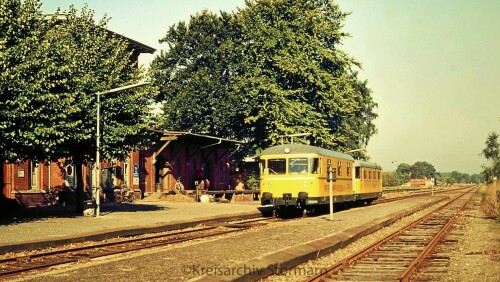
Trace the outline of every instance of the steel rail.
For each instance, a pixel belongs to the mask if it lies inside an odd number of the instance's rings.
[[[432,193],[433,192],[429,192],[425,191],[425,192],[420,191],[418,192],[412,193],[409,195],[397,197],[382,199],[378,199],[374,201],[373,200],[373,204],[379,204],[397,201],[417,197],[431,195]],[[441,189],[441,190],[434,191],[434,194],[446,193],[449,192],[458,191],[466,189],[470,189],[470,186],[466,186],[468,187],[463,187],[452,189],[445,190]]]
[[[225,223],[217,223],[213,225],[194,229],[178,231],[173,233],[163,234],[157,234],[150,236],[146,236],[135,238],[129,238],[113,242],[98,243],[92,245],[44,252],[28,255],[23,255],[0,260],[0,279],[11,277],[34,270],[42,270],[51,267],[64,264],[78,262],[106,256],[119,254],[173,244],[199,239],[207,238],[236,232],[254,227],[253,223],[279,220],[274,218],[261,218]],[[228,230],[220,230],[213,233],[197,235],[197,233],[208,231],[212,231],[220,227],[231,228]],[[186,236],[180,238],[178,236]]]
[[[404,232],[414,227],[420,223],[427,220],[433,216],[436,212],[440,211],[473,190],[478,190],[477,186],[476,188],[466,191],[457,196],[445,204],[437,208],[418,219],[405,226],[382,239],[366,247],[352,255],[345,258],[344,259],[328,268],[325,272],[320,273],[314,276],[310,277],[305,280],[310,282],[315,281],[323,281],[327,277],[329,277],[339,272],[339,271],[352,265],[376,249],[400,235]]]
[[[441,229],[438,233],[418,256],[405,270],[399,278],[399,281],[408,281],[425,259],[434,249],[439,242],[447,233],[452,226],[456,219],[459,215],[465,208],[471,204],[475,197],[471,197],[467,202],[463,204],[460,208],[448,221]]]

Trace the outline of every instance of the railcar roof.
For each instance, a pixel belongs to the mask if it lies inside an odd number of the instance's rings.
[[[374,168],[382,169],[381,166],[375,163],[368,162],[359,160],[356,160],[354,164],[355,167],[359,166],[363,167]]]
[[[315,154],[327,156],[336,158],[340,158],[354,161],[353,157],[347,154],[318,147],[308,145],[298,144],[286,144],[282,145],[278,145],[266,149],[261,152],[260,156],[269,155],[278,155],[285,154],[285,148],[291,149],[287,155],[296,154]]]

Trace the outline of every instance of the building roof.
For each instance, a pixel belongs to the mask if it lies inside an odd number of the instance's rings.
[[[129,46],[129,48],[134,50],[140,53],[148,53],[152,54],[157,50],[154,48],[149,46],[132,39],[107,29],[108,32],[112,35],[118,36],[120,38],[128,42]],[[44,19],[49,20],[55,17],[59,20],[66,20],[67,16],[64,14],[47,14],[43,16]]]
[[[115,35],[123,39],[128,42],[130,48],[139,52],[140,53],[148,53],[153,54],[156,50],[155,48],[151,47],[139,42],[129,38],[123,35],[118,34],[112,31],[108,30],[110,33]]]
[[[368,162],[360,160],[356,160],[354,164],[355,167],[359,167],[357,166],[363,167],[374,168],[378,169],[382,169],[381,166],[375,163]]]
[[[200,144],[201,148],[215,145],[219,145],[222,147],[233,146],[236,144],[244,144],[244,142],[217,137],[213,136],[182,131],[157,130],[152,130],[162,134],[160,141],[179,141],[188,144]]]

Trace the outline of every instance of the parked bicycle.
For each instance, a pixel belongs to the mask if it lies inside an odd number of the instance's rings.
[[[176,191],[180,192],[184,191],[184,186],[181,182],[181,176],[179,176],[176,181],[176,183],[173,190],[178,190]]]
[[[114,191],[114,199],[116,203],[128,202],[131,203],[135,201],[135,195],[133,190],[124,185],[120,187],[122,188],[115,188]]]
[[[52,206],[61,206],[65,205],[65,203],[61,198],[61,189],[51,188],[46,192],[45,202],[47,205]]]

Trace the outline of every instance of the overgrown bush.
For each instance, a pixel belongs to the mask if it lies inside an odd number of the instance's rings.
[[[481,207],[484,213],[489,217],[494,219],[498,222],[500,222],[500,183],[494,183],[488,185],[485,190],[482,194]]]
[[[248,172],[246,179],[246,183],[247,189],[254,190],[258,190],[259,188],[259,176],[257,172],[250,172],[249,174]]]

